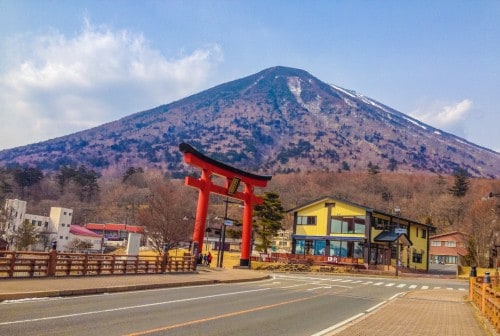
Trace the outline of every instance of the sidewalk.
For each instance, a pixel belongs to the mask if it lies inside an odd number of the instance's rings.
[[[399,336],[404,335],[427,336],[431,335],[450,336],[466,335],[471,336],[497,335],[490,326],[478,316],[478,310],[466,299],[469,293],[443,289],[434,290],[418,290],[409,292],[390,301],[376,310],[352,322],[348,323],[341,328],[327,335],[346,336],[358,336],[362,335],[379,336]]]
[[[330,333],[324,333],[323,335],[338,335],[342,336],[365,335],[375,336],[406,335],[438,335],[443,336],[450,335],[484,336],[495,335],[491,328],[479,318],[477,311],[467,300],[467,292],[439,289],[437,290],[423,290],[411,291],[386,303],[378,308],[340,326],[335,326]],[[0,279],[0,301],[18,299],[93,294],[124,291],[221,283],[241,282],[267,279],[270,276],[266,273],[243,269],[206,269],[200,268],[197,273],[190,273],[155,275],[102,276],[64,278],[16,279]]]

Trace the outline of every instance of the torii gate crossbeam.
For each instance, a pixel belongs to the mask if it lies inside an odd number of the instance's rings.
[[[242,232],[242,243],[240,261],[240,266],[249,266],[252,230],[253,205],[262,203],[263,199],[253,194],[254,187],[265,187],[272,176],[262,176],[243,171],[210,158],[197,151],[192,147],[184,142],[179,145],[180,151],[184,153],[184,162],[195,167],[202,168],[201,177],[197,179],[189,176],[185,177],[185,185],[199,189],[199,194],[193,236],[193,241],[198,243],[198,252],[202,250],[208,206],[210,192],[241,200],[244,202]],[[211,179],[212,175],[216,175],[227,178],[224,186],[220,186],[213,183]],[[243,192],[237,191],[238,183],[242,181],[245,185]]]

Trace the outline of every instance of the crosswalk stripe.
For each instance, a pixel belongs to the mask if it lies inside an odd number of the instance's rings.
[[[453,290],[466,291],[466,288],[457,288],[437,286],[427,285],[420,285],[414,284],[410,285],[406,283],[397,283],[381,281],[377,282],[352,279],[340,278],[320,278],[306,278],[312,281],[306,281],[310,284],[305,283],[286,286],[281,286],[281,288],[292,288],[307,285],[311,285],[322,286],[324,287],[314,287],[307,290],[315,290],[321,288],[332,288],[332,286],[339,287],[354,288],[356,287],[351,287],[336,285],[329,285],[335,282],[339,282],[344,283],[380,286],[402,288],[407,287],[410,289],[415,289],[420,288],[421,290],[434,289],[440,289]],[[275,278],[289,278],[299,280],[307,280],[304,278],[295,277],[287,276],[275,276]],[[279,281],[274,281],[270,284],[279,286],[284,284]],[[320,280],[318,281],[314,281],[315,280]]]

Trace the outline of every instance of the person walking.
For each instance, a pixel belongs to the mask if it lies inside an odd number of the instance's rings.
[[[212,260],[212,256],[210,252],[209,252],[207,256],[207,265],[209,268]]]

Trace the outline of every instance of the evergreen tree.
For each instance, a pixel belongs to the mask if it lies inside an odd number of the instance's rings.
[[[454,184],[449,190],[452,195],[456,197],[461,197],[465,196],[469,188],[469,183],[470,183],[468,174],[466,170],[460,168],[455,172],[454,177],[455,179]]]
[[[254,228],[256,233],[260,239],[258,247],[267,254],[272,241],[272,239],[282,227],[282,221],[284,217],[284,209],[279,198],[279,194],[274,192],[266,192],[264,196],[264,203],[254,206],[256,221]]]
[[[372,164],[372,163],[370,160],[367,166],[368,167],[368,171],[371,175],[375,175],[379,173],[380,173],[380,167],[377,165]]]
[[[25,220],[17,229],[13,235],[14,241],[15,246],[18,251],[24,251],[28,249],[30,245],[37,243],[38,239],[38,233],[36,227],[27,220]]]
[[[100,174],[82,165],[77,169],[65,166],[60,169],[60,173],[56,176],[56,180],[62,194],[64,192],[66,187],[72,183],[76,188],[75,192],[78,196],[81,202],[90,202],[95,199],[99,191],[98,179]]]
[[[40,182],[43,178],[43,174],[41,170],[37,168],[31,167],[24,167],[15,169],[14,174],[14,180],[16,184],[17,184],[21,191],[21,198],[24,198],[26,189]]]

